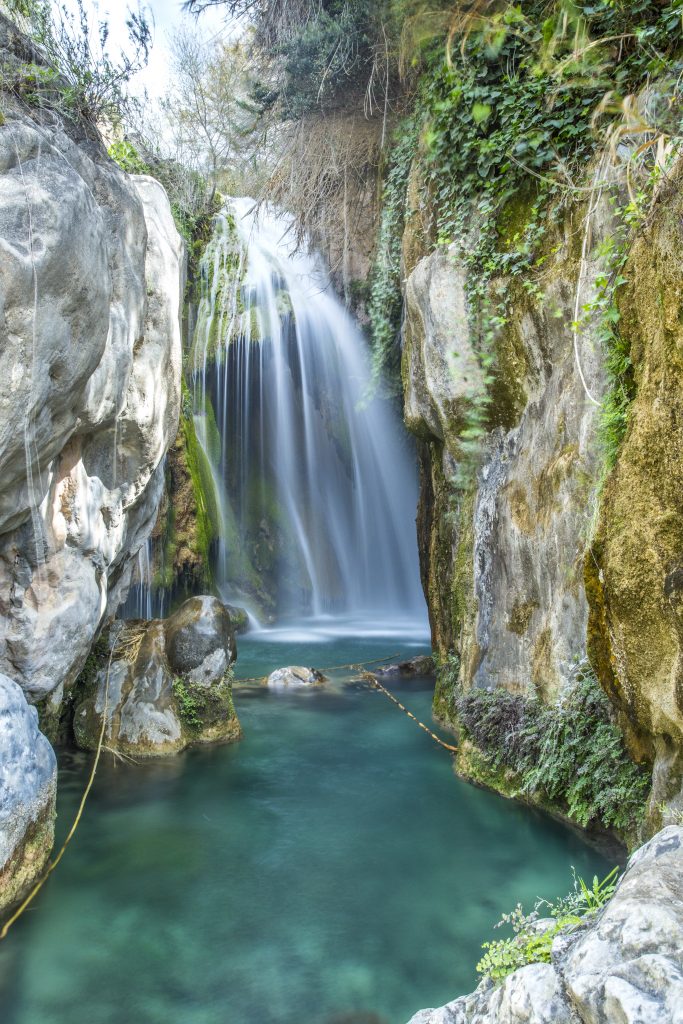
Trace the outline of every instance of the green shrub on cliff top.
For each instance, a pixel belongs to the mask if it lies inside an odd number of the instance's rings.
[[[467,270],[466,290],[472,335],[481,365],[483,383],[471,401],[472,411],[462,435],[463,467],[477,464],[482,440],[490,428],[492,408],[491,384],[497,374],[497,340],[510,315],[510,282],[517,278],[522,288],[537,302],[543,299],[545,259],[543,244],[550,215],[560,213],[563,201],[586,201],[586,166],[591,157],[611,140],[623,141],[613,127],[627,108],[634,112],[628,98],[656,77],[664,96],[649,109],[646,129],[639,121],[627,142],[646,140],[636,163],[653,164],[653,138],[680,136],[680,76],[683,69],[681,38],[682,0],[663,5],[655,0],[634,2],[549,3],[540,1],[523,4],[476,4],[473,15],[456,8],[450,54],[426,71],[422,99],[427,126],[425,176],[441,244],[457,243],[458,257]],[[617,407],[605,411],[608,428],[621,432],[628,395],[614,391]]]
[[[642,820],[650,783],[649,772],[629,759],[621,732],[611,720],[609,701],[590,671],[580,670],[569,688],[553,706],[547,706],[537,699],[511,694],[507,691],[473,690],[457,698],[456,709],[464,735],[474,743],[491,769],[509,771],[516,776],[521,791],[556,804],[582,827],[597,823],[633,836]]]

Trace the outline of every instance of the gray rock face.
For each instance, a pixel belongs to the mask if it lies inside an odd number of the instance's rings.
[[[292,690],[307,690],[318,687],[324,684],[325,678],[320,672],[314,669],[300,666],[291,666],[275,670],[267,679],[268,688],[275,691]]]
[[[475,992],[436,1010],[423,1010],[412,1018],[410,1024],[595,1024],[680,1024],[683,1020],[683,827],[669,826],[634,854],[612,900],[594,920],[574,935],[559,935],[553,943],[552,963],[529,965],[510,974],[498,988],[486,980]]]
[[[593,397],[601,398],[603,383],[600,349],[590,325],[577,341],[578,359],[569,325],[573,321],[577,287],[581,308],[592,298],[598,263],[589,257],[577,281],[573,221],[556,238],[555,268],[544,277],[544,300],[537,305],[522,292],[509,295],[510,321],[497,336],[496,379],[490,386],[490,429],[483,442],[482,462],[466,496],[453,485],[464,457],[462,435],[476,397],[482,390],[482,374],[468,317],[465,272],[455,252],[435,252],[420,261],[407,279],[403,364],[406,424],[426,445],[423,479],[421,554],[435,644],[442,657],[454,649],[460,654],[462,686],[503,686],[515,692],[533,692],[552,699],[562,687],[577,656],[585,656],[588,607],[582,581],[582,560],[598,478],[596,436],[598,410],[582,386],[579,365]],[[592,248],[609,229],[611,213],[605,201],[592,217]]]
[[[55,755],[49,742],[39,731],[37,710],[28,705],[20,685],[0,673],[0,912],[21,897],[40,871],[48,857],[53,843],[57,765]]]
[[[465,278],[452,249],[448,253],[438,250],[419,262],[406,282],[406,333],[408,340],[404,365],[405,397],[405,420],[409,429],[424,439],[437,438],[457,450],[457,438],[463,422],[463,413],[482,384],[483,374],[473,348],[469,330],[465,290]]]
[[[180,326],[182,247],[163,188],[150,178],[129,179],[92,143],[77,144],[56,125],[42,125],[10,108],[0,132],[0,308],[0,667],[18,681],[33,702],[69,685],[82,667],[102,616],[116,608],[127,587],[130,561],[150,533],[162,489],[162,460],[177,431],[180,396],[181,349]]]
[[[228,607],[213,597],[198,597],[189,599],[166,623],[165,632],[167,658],[173,671],[196,682],[212,681],[223,677],[236,658],[235,632]]]
[[[627,873],[598,921],[563,954],[558,965],[571,1000],[585,1024],[605,1024],[616,1021],[632,1024],[642,1021],[648,1024],[672,1024],[683,1021],[683,828],[671,826],[664,829],[630,859]]]
[[[134,757],[161,756],[176,753],[195,743],[225,741],[239,738],[240,728],[232,703],[231,685],[228,671],[236,656],[236,644],[227,609],[213,597],[188,599],[170,619],[142,622],[116,623],[109,634],[107,654],[102,657],[93,682],[93,692],[76,707],[74,714],[74,731],[78,744],[85,749],[96,748],[105,717],[104,745],[109,749]]]

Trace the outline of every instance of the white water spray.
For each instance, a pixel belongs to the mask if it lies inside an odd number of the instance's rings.
[[[219,539],[216,572],[223,598],[286,616],[320,617],[328,615],[389,620],[403,618],[424,622],[425,607],[419,579],[414,520],[417,497],[414,458],[401,424],[388,404],[378,399],[364,405],[361,400],[369,379],[366,347],[360,332],[335,295],[316,255],[295,250],[289,218],[266,211],[255,217],[252,200],[235,200],[217,221],[216,233],[202,263],[202,294],[193,349],[195,424],[212,482],[211,502]]]

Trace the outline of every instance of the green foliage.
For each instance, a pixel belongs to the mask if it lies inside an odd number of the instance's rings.
[[[185,682],[181,677],[175,677],[173,683],[173,690],[177,703],[179,715],[186,726],[194,731],[201,730],[203,723],[201,712],[204,706],[201,694],[196,686]]]
[[[125,139],[112,144],[109,149],[109,155],[119,167],[127,173],[132,174],[151,174],[149,165],[143,161],[134,145]]]
[[[511,694],[507,691],[472,690],[456,699],[456,710],[465,736],[472,740],[492,769],[511,771],[517,778],[521,791],[556,804],[582,827],[597,823],[630,835],[636,833],[642,821],[650,783],[649,772],[632,762],[625,749],[621,733],[611,720],[609,701],[590,670],[580,669],[568,689],[554,705],[548,706],[537,699]]]
[[[396,129],[383,191],[379,234],[370,279],[370,295],[368,307],[371,340],[373,377],[372,386],[376,388],[382,375],[390,392],[396,394],[401,391],[400,368],[400,345],[399,340],[402,311],[401,278],[402,239],[405,221],[407,183],[417,143],[417,125],[413,119],[407,118]]]
[[[514,936],[482,944],[485,954],[477,965],[477,971],[495,982],[500,982],[511,973],[521,967],[532,963],[550,963],[553,940],[560,934],[572,932],[595,916],[610,901],[618,883],[618,868],[614,868],[602,881],[595,875],[590,886],[574,874],[573,889],[568,895],[554,903],[539,900],[531,914],[525,915],[520,903],[511,913],[504,915],[495,927],[511,926]],[[539,925],[542,910],[544,918],[554,918],[554,923]]]
[[[167,193],[176,226],[188,247],[188,278],[194,282],[201,256],[212,235],[213,219],[221,204],[219,195],[210,191],[207,181],[201,174],[185,167],[174,160],[161,158],[148,153],[142,154],[129,139],[114,142],[109,149],[109,155],[125,173],[149,175],[157,179],[164,187]]]
[[[630,4],[599,2],[549,5],[539,1],[523,5],[503,4],[461,31],[449,57],[433,63],[424,76],[420,102],[427,122],[426,184],[436,216],[440,244],[458,243],[456,255],[467,269],[467,296],[471,329],[480,364],[480,381],[472,392],[467,424],[461,435],[464,468],[476,464],[481,441],[490,426],[491,388],[496,376],[498,335],[508,322],[510,285],[516,278],[532,300],[543,300],[540,272],[550,210],[557,216],[564,201],[580,197],[586,163],[598,147],[605,145],[605,134],[597,130],[599,108],[619,111],[622,98],[657,73],[674,79],[681,70],[680,22],[683,4],[677,0],[663,8],[654,0]],[[507,215],[521,197],[527,197],[524,220]],[[669,109],[652,129],[666,131],[675,120]]]
[[[75,0],[74,4],[52,3],[48,0],[9,0],[7,8],[40,48],[43,62],[27,64],[5,76],[5,84],[28,104],[55,109],[64,119],[97,132],[102,121],[116,122],[130,103],[126,89],[132,77],[147,64],[151,43],[151,31],[143,8],[129,9],[126,24],[128,35],[128,49],[120,52],[116,59],[109,54],[109,27],[107,21],[99,21],[96,26],[92,26],[83,0]]]

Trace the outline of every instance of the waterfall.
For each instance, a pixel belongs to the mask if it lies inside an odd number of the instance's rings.
[[[150,620],[155,617],[163,617],[163,594],[156,596],[153,589],[152,554],[152,540],[147,540],[138,551],[137,560],[133,573],[132,582],[126,601],[118,613],[120,618],[128,620],[137,619]]]
[[[245,604],[261,615],[319,617],[329,615],[363,618],[425,620],[425,606],[420,584],[414,522],[417,494],[414,451],[394,410],[382,399],[362,400],[369,380],[367,348],[359,329],[334,294],[319,257],[296,247],[291,220],[270,210],[255,215],[252,200],[233,200],[219,217],[201,266],[201,297],[192,351],[194,418],[197,435],[208,469],[213,493],[209,497],[217,540],[215,573],[223,599]]]

